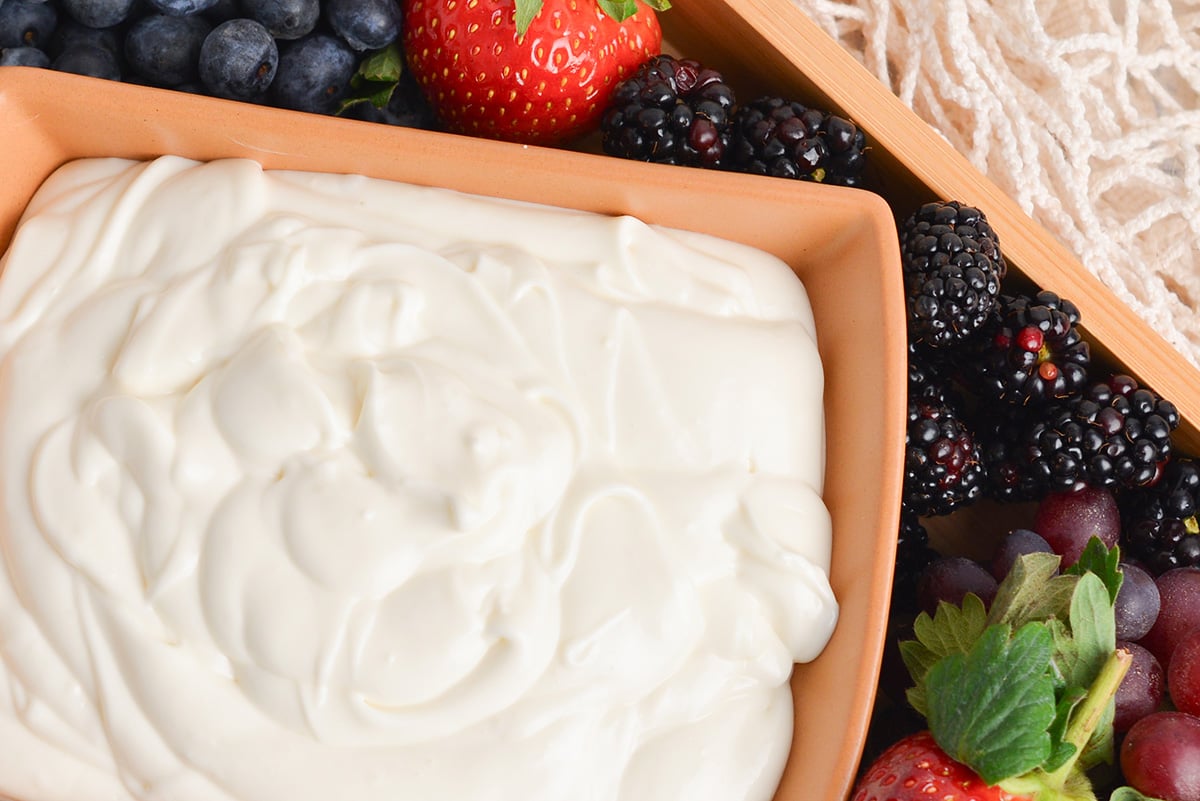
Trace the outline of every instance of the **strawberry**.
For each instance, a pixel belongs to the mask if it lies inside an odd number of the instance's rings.
[[[408,65],[446,129],[460,133],[532,144],[558,144],[596,128],[609,98],[619,81],[661,50],[662,34],[654,8],[667,8],[665,0],[652,0],[654,7],[629,0],[424,0],[403,0],[404,26],[403,43]]]
[[[885,751],[864,774],[850,801],[1098,801],[1088,771],[1113,757],[1113,698],[1132,661],[1128,651],[1115,647],[1115,601],[1123,579],[1119,550],[1093,538],[1076,564],[1062,569],[1060,556],[1042,553],[1024,554],[1015,561],[989,605],[970,593],[957,605],[942,601],[933,615],[923,611],[913,623],[913,639],[899,643],[901,656],[914,682],[905,695],[912,709],[925,718],[925,731],[906,737]]]
[[[903,738],[889,747],[870,766],[857,785],[851,801],[982,801],[1031,801],[1032,796],[1014,795],[999,787],[989,786],[970,768],[950,758],[938,745],[929,731],[922,731]]]

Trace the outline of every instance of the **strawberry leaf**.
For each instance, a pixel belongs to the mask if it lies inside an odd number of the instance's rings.
[[[1005,623],[1017,628],[1032,620],[1044,620],[1056,617],[1065,619],[1078,577],[1057,575],[1061,559],[1058,555],[1044,553],[1034,553],[1021,556],[1014,563],[1006,577],[1001,583],[989,611],[989,624]]]
[[[939,661],[928,673],[925,680],[928,707],[927,720],[936,742],[953,758],[973,768],[988,785],[1032,771],[1045,763],[1054,751],[1048,729],[1055,719],[1056,708],[1054,684],[1048,674],[1053,642],[1048,629],[1038,622],[1023,626],[1011,635],[1007,625],[990,626],[966,654],[952,654]]]
[[[900,642],[899,649],[904,663],[914,683],[907,693],[909,704],[922,715],[926,714],[925,691],[925,678],[929,670],[947,655],[966,653],[979,638],[987,627],[987,612],[981,600],[973,594],[967,594],[960,608],[945,602],[940,604],[932,617],[926,613],[921,613],[914,622],[915,640]]]
[[[597,0],[598,4],[605,13],[616,21],[620,22],[634,15],[638,9],[638,4],[637,0]]]
[[[1127,786],[1123,786],[1115,789],[1109,797],[1109,801],[1159,801],[1159,799],[1152,798],[1144,795],[1132,787]]]
[[[1098,537],[1092,537],[1076,562],[1064,572],[1080,575],[1089,572],[1094,574],[1101,579],[1109,593],[1111,602],[1115,603],[1117,595],[1123,581],[1123,574],[1120,568],[1120,550],[1118,546],[1108,549]]]
[[[520,36],[526,32],[534,19],[540,11],[543,5],[543,0],[515,0],[516,12],[515,18],[517,34]]]

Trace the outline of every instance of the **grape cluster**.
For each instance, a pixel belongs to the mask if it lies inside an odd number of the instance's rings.
[[[402,20],[395,0],[0,0],[0,66],[32,66],[321,114],[337,114],[416,127],[434,127],[434,117],[409,77],[397,69],[399,84],[375,106],[359,90],[361,68],[371,59],[389,55],[399,64],[398,41]]]

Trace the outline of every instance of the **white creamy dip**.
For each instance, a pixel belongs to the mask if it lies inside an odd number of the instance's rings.
[[[346,176],[264,171],[254,161],[193,162],[167,156],[148,163],[95,159],[66,165],[38,191],[0,268],[0,794],[27,801],[126,799],[284,801],[727,801],[771,799],[792,739],[791,665],[819,654],[838,613],[828,583],[831,523],[820,498],[823,470],[822,374],[808,298],[784,263],[744,246],[612,218]]]

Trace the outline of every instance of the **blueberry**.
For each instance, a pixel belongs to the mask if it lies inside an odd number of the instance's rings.
[[[150,84],[169,87],[197,80],[199,76],[198,68],[201,46],[213,27],[201,16],[171,16],[160,14],[152,14],[138,20],[127,32],[124,44],[125,57],[131,70]]]
[[[114,54],[101,47],[80,42],[66,49],[54,59],[51,66],[55,70],[93,77],[119,81],[121,77],[119,64]]]
[[[278,64],[278,50],[274,39],[261,23],[242,18],[227,21],[214,28],[205,39],[200,51],[199,68],[201,80],[211,94],[230,99],[257,101],[266,91],[274,78]]]
[[[72,19],[85,26],[96,29],[105,28],[120,24],[128,18],[134,5],[134,0],[60,0],[61,7]]]
[[[210,9],[217,4],[218,0],[147,0],[152,9],[160,13],[175,16],[186,16],[204,12]]]
[[[328,23],[339,36],[354,49],[360,51],[380,49],[389,45],[398,37],[400,26],[398,4],[391,0],[326,0],[325,11]]]
[[[347,95],[351,79],[356,72],[358,59],[354,51],[337,37],[325,34],[313,34],[291,44],[282,51],[275,80],[271,88],[272,98],[277,105],[295,110],[326,114],[335,114],[341,100]]]
[[[241,9],[240,0],[216,0],[213,4],[201,12],[204,18],[214,26],[226,21],[244,16]]]
[[[242,7],[245,15],[263,24],[275,38],[289,40],[299,39],[313,31],[319,19],[320,13],[320,0],[242,0]]]
[[[121,48],[122,32],[120,27],[114,27],[97,29],[86,26],[70,18],[64,18],[60,23],[52,36],[48,52],[53,60],[67,50],[81,44],[85,44],[103,49],[116,56]]]
[[[34,47],[13,47],[0,49],[0,66],[25,66],[46,68],[50,66],[50,57],[43,51]]]
[[[0,48],[33,47],[43,47],[49,40],[57,24],[57,14],[54,7],[47,3],[30,0],[0,0]]]

